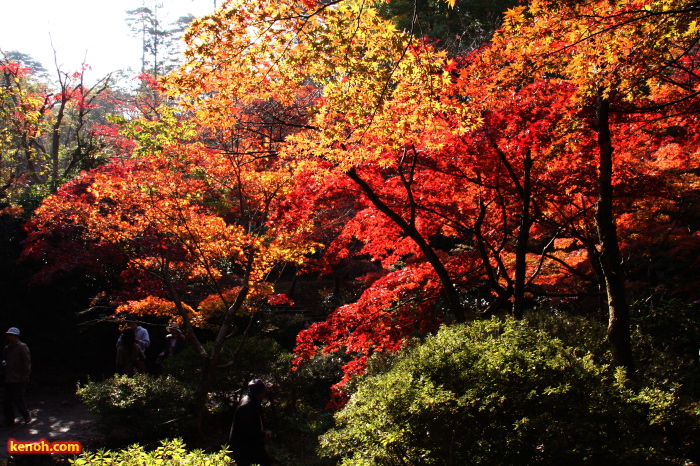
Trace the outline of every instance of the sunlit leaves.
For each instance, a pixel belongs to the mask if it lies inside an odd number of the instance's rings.
[[[100,145],[91,129],[93,121],[89,116],[99,97],[108,88],[108,78],[102,79],[90,88],[83,83],[83,71],[67,73],[57,69],[58,82],[51,84],[42,83],[31,70],[9,60],[4,53],[0,53],[0,200],[15,201],[21,192],[32,186],[37,191],[55,192],[61,182],[78,172],[81,167],[93,164],[98,160]]]
[[[581,98],[590,98],[601,88],[605,97],[614,96],[626,101],[645,96],[648,91],[664,85],[664,81],[673,73],[678,61],[691,51],[698,38],[698,13],[691,2],[686,0],[598,2],[558,2],[546,0],[536,0],[526,7],[522,6],[510,10],[506,13],[503,30],[494,39],[494,47],[487,54],[488,60],[495,60],[505,65],[500,75],[500,83],[506,83],[532,75],[555,74],[571,81],[578,87]]]
[[[163,301],[171,284],[193,311],[206,319],[221,318],[241,293],[249,293],[241,309],[251,312],[266,304],[282,304],[267,278],[277,265],[292,263],[327,274],[351,268],[360,298],[340,305],[329,318],[300,335],[297,362],[323,351],[350,351],[354,356],[339,387],[361,371],[370,353],[397,350],[413,335],[425,335],[463,306],[473,312],[505,310],[513,303],[517,264],[523,265],[526,297],[596,295],[599,291],[599,247],[593,219],[596,202],[596,134],[593,103],[596,92],[615,102],[617,111],[644,108],[637,119],[614,114],[615,146],[614,183],[621,245],[625,252],[641,251],[660,239],[673,239],[689,257],[697,239],[673,221],[683,205],[692,205],[698,142],[692,97],[697,90],[695,42],[698,29],[694,9],[685,16],[677,12],[687,4],[678,1],[564,2],[539,0],[506,12],[504,26],[492,44],[465,57],[449,57],[395,29],[362,2],[228,1],[218,13],[197,20],[188,33],[187,63],[163,83],[180,108],[158,110],[158,118],[119,120],[122,135],[133,139],[139,156],[84,175],[41,208],[35,226],[70,225],[87,243],[117,246],[129,259],[121,278],[142,295],[129,300],[131,307],[173,312]],[[447,284],[459,295],[452,309],[444,304]],[[672,102],[674,118],[661,109]]]
[[[191,305],[190,320],[195,324],[205,318],[221,314],[214,305],[207,304],[200,310],[196,292],[192,297],[187,294],[206,284],[214,289],[232,281],[232,275],[247,276],[252,285],[248,302],[261,302],[274,291],[264,281],[271,268],[281,262],[296,261],[312,247],[302,241],[292,241],[295,231],[289,230],[276,235],[274,226],[265,222],[275,204],[275,193],[283,192],[285,172],[255,170],[255,164],[231,166],[231,160],[214,151],[208,151],[198,146],[180,146],[177,153],[170,150],[113,164],[84,175],[73,183],[86,184],[83,194],[76,196],[69,188],[50,197],[38,211],[34,227],[68,222],[81,227],[80,235],[88,241],[115,245],[128,258],[127,269],[121,276],[127,281],[137,279],[144,298],[124,305],[130,312],[172,315],[176,307],[172,300],[179,296]],[[225,309],[236,299],[223,289],[214,296]],[[236,198],[229,197],[232,188],[240,194]],[[177,296],[172,295],[172,290],[179,290]],[[138,295],[136,288],[130,293]]]
[[[128,120],[122,116],[112,115],[107,118],[110,122],[119,126],[119,134],[135,142],[134,155],[143,155],[161,152],[170,146],[186,143],[195,139],[198,135],[195,123],[179,116],[174,108],[162,106],[158,108],[158,118],[154,120],[143,117],[143,118]]]
[[[204,124],[214,127],[235,121],[238,115],[230,108],[242,108],[254,101],[273,99],[287,105],[297,102],[300,88],[311,86],[318,90],[318,99],[309,102],[307,129],[287,139],[294,142],[281,150],[295,156],[301,152],[316,154],[345,167],[354,158],[381,157],[382,150],[393,149],[417,139],[419,134],[452,118],[464,129],[473,123],[473,119],[458,101],[434,98],[450,81],[450,75],[443,70],[445,56],[426,47],[412,42],[408,35],[396,31],[391,24],[378,18],[375,11],[363,4],[348,2],[305,10],[296,2],[288,0],[281,2],[233,2],[216,15],[200,19],[188,33],[188,61],[179,72],[167,79],[171,91],[185,97],[185,104],[195,106]],[[362,150],[352,150],[358,144],[362,144]]]

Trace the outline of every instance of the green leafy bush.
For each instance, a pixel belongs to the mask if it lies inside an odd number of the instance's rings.
[[[141,440],[146,439],[161,438],[182,428],[189,415],[192,392],[173,377],[155,377],[145,374],[137,374],[134,376],[118,375],[101,382],[89,382],[83,386],[78,386],[77,393],[92,412],[98,415],[97,427],[107,433],[135,438]]]
[[[218,370],[215,377],[213,391],[225,392],[234,387],[245,387],[248,381],[257,377],[262,378],[267,377],[280,371],[280,366],[284,366],[285,371],[288,367],[288,360],[292,356],[283,350],[274,340],[260,336],[252,336],[245,339],[238,357],[233,365]],[[191,347],[176,356],[165,360],[163,373],[171,376],[193,387],[199,382],[202,359]],[[222,357],[220,362],[228,362],[231,356],[236,353],[241,342],[241,337],[237,336],[226,341],[222,349]],[[203,346],[206,351],[210,352],[214,342],[206,342]]]
[[[71,463],[77,466],[148,466],[152,465],[193,466],[225,466],[234,464],[228,456],[228,451],[223,449],[214,453],[205,453],[201,450],[187,451],[181,439],[162,441],[160,446],[152,451],[145,451],[143,447],[135,445],[121,451],[99,451],[95,453],[86,452]]]
[[[210,393],[208,410],[212,413],[222,414],[231,411],[230,403],[234,396],[235,391],[244,389],[249,381],[255,378],[260,378],[271,384],[279,385],[279,379],[286,376],[290,369],[291,353],[284,351],[274,340],[260,336],[252,336],[245,339],[240,353],[234,364],[217,370]],[[202,359],[191,347],[176,356],[166,359],[163,368],[162,373],[177,380],[194,392],[201,376]],[[235,353],[241,341],[239,336],[226,341],[222,350],[222,362],[229,362],[229,357]],[[214,343],[208,342],[202,346],[209,352]]]
[[[259,378],[272,385],[269,395],[270,406],[266,408],[266,426],[275,432],[274,439],[269,445],[269,451],[278,459],[287,458],[286,464],[319,464],[315,449],[318,443],[318,436],[333,425],[332,412],[324,409],[329,399],[331,385],[342,377],[341,365],[348,360],[335,356],[319,354],[297,371],[291,371],[292,354],[281,347],[275,340],[263,335],[248,336],[236,364],[218,370],[209,400],[210,426],[218,423],[220,432],[228,432],[233,415],[234,404],[252,378]],[[174,357],[166,359],[163,369],[163,373],[175,378],[193,389],[198,381],[201,360],[193,350],[187,350]],[[225,356],[232,354],[241,342],[239,337],[227,340],[223,352]]]
[[[636,303],[632,308],[633,334],[634,348],[645,376],[661,380],[669,378],[670,372],[675,373],[671,379],[679,380],[684,379],[686,389],[694,387],[696,398],[700,393],[698,382],[698,349],[700,349],[700,307],[677,300],[669,300],[655,305]]]
[[[360,380],[347,406],[336,415],[336,427],[321,437],[321,453],[328,457],[338,457],[344,466],[364,465],[568,464],[637,464],[668,461],[673,455],[656,426],[674,409],[674,394],[651,389],[635,392],[627,387],[622,372],[615,373],[606,366],[595,363],[590,353],[566,346],[543,331],[530,328],[526,322],[492,320],[443,328],[423,343],[398,355],[391,365],[381,360],[380,369],[370,367],[369,374]]]
[[[607,315],[602,317],[597,315],[577,315],[574,309],[565,310],[542,306],[540,310],[526,313],[526,322],[529,327],[543,331],[552,337],[558,339],[566,346],[574,348],[592,355],[596,362],[602,364],[612,364],[612,358],[607,341],[607,331],[608,319]]]

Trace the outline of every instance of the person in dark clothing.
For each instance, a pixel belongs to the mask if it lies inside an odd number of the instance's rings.
[[[146,358],[137,341],[133,328],[125,328],[121,335],[117,349],[116,368],[116,373],[132,376],[139,367],[143,368]]]
[[[158,356],[156,362],[157,366],[162,366],[165,359],[176,355],[182,351],[187,347],[187,338],[182,333],[176,324],[169,324],[166,328],[168,335],[166,335],[166,339],[163,351]]]
[[[267,393],[267,387],[261,380],[255,379],[248,383],[247,393],[240,402],[234,414],[234,418],[229,437],[229,441],[237,466],[249,466],[256,463],[262,466],[271,466],[271,461],[265,450],[265,439],[269,436],[269,432],[265,431],[262,422],[262,401]]]
[[[20,331],[16,327],[12,327],[6,331],[6,337],[9,343],[4,350],[4,360],[1,362],[5,369],[4,382],[4,413],[5,419],[1,425],[7,426],[14,425],[15,421],[15,414],[14,407],[16,406],[23,418],[25,424],[29,424],[31,420],[30,414],[26,404],[24,396],[27,382],[29,381],[31,370],[31,359],[29,350],[26,344],[20,341]]]

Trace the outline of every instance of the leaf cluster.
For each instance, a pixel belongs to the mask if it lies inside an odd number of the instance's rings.
[[[146,374],[137,374],[132,377],[124,375],[116,375],[101,382],[89,381],[85,384],[78,386],[77,393],[90,410],[98,416],[98,428],[106,433],[141,441],[162,438],[179,428],[181,432],[186,431],[190,420],[193,391],[180,381],[172,377],[156,377]]]
[[[530,328],[526,322],[492,320],[442,328],[435,336],[396,357],[389,366],[383,365],[361,378],[347,406],[336,415],[337,426],[322,437],[322,453],[342,459],[342,465],[457,464],[553,464],[572,463],[638,464],[663,460],[668,453],[655,427],[664,424],[663,414],[676,402],[673,393],[656,390],[634,391],[626,387],[624,377],[596,363],[590,354],[563,344],[546,333]]]
[[[225,449],[211,453],[200,450],[187,450],[185,445],[180,439],[162,440],[160,446],[152,450],[148,451],[143,447],[136,444],[122,450],[110,451],[101,450],[94,452],[84,452],[79,458],[71,460],[71,464],[78,466],[115,466],[168,465],[217,466],[223,466],[230,465],[229,451]]]

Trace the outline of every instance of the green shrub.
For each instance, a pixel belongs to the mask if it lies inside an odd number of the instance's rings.
[[[143,447],[135,445],[121,451],[99,451],[95,453],[86,452],[71,463],[77,466],[145,466],[155,465],[190,466],[225,466],[234,464],[228,456],[228,451],[223,449],[215,453],[205,453],[201,450],[187,451],[184,444],[180,439],[162,441],[159,447],[152,451],[145,451]]]
[[[668,461],[671,457],[668,446],[655,428],[674,408],[674,394],[648,389],[636,393],[626,387],[622,372],[615,373],[606,366],[595,363],[590,353],[565,346],[545,332],[529,328],[526,322],[492,320],[443,328],[423,343],[398,355],[391,364],[382,361],[383,370],[371,369],[368,375],[360,379],[347,406],[336,415],[336,427],[321,437],[321,454],[339,458],[342,465],[393,465],[546,464],[637,464]]]
[[[526,313],[526,322],[529,327],[540,330],[559,340],[566,346],[576,348],[592,355],[595,361],[600,364],[612,364],[612,359],[607,341],[607,315],[603,318],[595,315],[584,316],[575,314],[572,310],[565,312],[561,310],[543,307],[543,309]]]
[[[208,409],[210,413],[221,414],[230,414],[231,408],[231,400],[235,398],[234,392],[244,389],[249,381],[255,378],[259,378],[278,386],[280,381],[290,369],[291,354],[285,351],[272,339],[260,336],[246,337],[238,358],[235,363],[227,367],[217,369],[210,392]],[[177,380],[194,392],[201,376],[202,359],[191,347],[174,357],[166,359],[161,373]],[[227,362],[236,351],[241,340],[239,336],[226,341],[222,349],[222,357],[220,362]],[[207,342],[203,345],[207,353],[211,351],[214,342]]]
[[[341,365],[348,360],[334,355],[318,355],[298,370],[291,371],[292,354],[285,350],[274,340],[265,336],[257,335],[247,337],[237,363],[229,367],[220,369],[216,376],[209,400],[210,424],[218,423],[222,426],[230,426],[234,408],[233,402],[238,398],[234,392],[239,391],[239,396],[252,378],[259,378],[272,385],[269,395],[270,405],[266,410],[266,426],[275,432],[275,439],[268,447],[277,459],[287,458],[286,464],[320,464],[316,454],[319,435],[333,425],[332,412],[324,409],[329,399],[331,385],[342,377]],[[163,373],[176,378],[193,390],[199,380],[201,360],[194,351],[188,350],[164,361]],[[226,342],[223,352],[225,356],[232,354],[240,343],[240,338],[232,338]],[[212,344],[206,343],[205,349]]]
[[[674,299],[654,305],[636,303],[632,308],[631,316],[633,324],[633,341],[635,353],[640,363],[640,367],[646,377],[652,377],[658,380],[668,379],[671,373],[676,375],[670,378],[678,380],[683,377],[686,389],[690,388],[689,378],[694,379],[693,384],[697,392],[693,394],[697,397],[700,393],[700,387],[697,387],[698,365],[698,349],[700,349],[700,309],[697,305],[687,304]]]
[[[248,381],[254,378],[265,378],[279,371],[280,364],[284,365],[286,370],[288,360],[292,355],[285,356],[285,352],[274,340],[259,336],[246,337],[235,364],[218,370],[216,374],[212,392],[228,392],[234,387],[238,388],[245,387]],[[201,374],[202,358],[194,349],[190,348],[173,357],[167,358],[164,363],[162,372],[177,379],[193,388],[198,384]],[[228,362],[232,355],[237,351],[241,341],[241,336],[228,339],[222,348],[221,362]],[[207,342],[202,345],[209,354],[212,350],[213,342]]]
[[[97,428],[107,433],[118,431],[115,435],[132,437],[140,440],[161,438],[183,428],[189,415],[192,398],[192,392],[172,377],[156,377],[145,374],[137,374],[134,376],[118,375],[101,382],[89,382],[83,386],[78,386],[77,393],[92,412],[98,415]]]
[[[292,353],[284,349],[273,339],[263,336],[248,336],[243,344],[243,348],[234,364],[217,370],[211,392],[210,411],[215,412],[225,408],[227,401],[235,398],[233,392],[245,389],[250,380],[258,378],[273,386],[273,395],[277,404],[282,407],[294,407],[298,401],[322,408],[326,405],[329,397],[330,387],[342,377],[342,366],[350,358],[342,358],[337,355],[319,355],[295,371],[291,370]],[[194,391],[200,378],[201,359],[194,350],[189,349],[173,357],[165,360],[162,373],[175,378]],[[240,336],[226,341],[222,350],[222,361],[228,361],[228,357],[236,351],[240,342]],[[209,351],[212,343],[204,343],[205,349]]]

